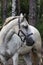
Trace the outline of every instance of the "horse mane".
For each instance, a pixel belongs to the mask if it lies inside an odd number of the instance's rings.
[[[11,21],[19,17],[20,16],[13,16],[6,18],[6,19],[3,25],[4,26],[10,22]]]
[[[3,25],[4,26],[13,20],[24,16],[23,15],[21,12],[20,16],[11,16],[7,18],[6,19]]]

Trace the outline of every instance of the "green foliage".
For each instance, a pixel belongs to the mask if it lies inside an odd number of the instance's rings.
[[[12,12],[12,0],[8,0],[7,11],[7,17],[11,16]]]
[[[24,2],[24,0],[20,0],[20,4],[21,12],[28,14],[29,12],[29,0],[25,0]]]
[[[40,0],[40,19],[43,13],[43,0]]]
[[[43,16],[37,24],[36,27],[39,31],[41,35],[43,41]]]
[[[2,22],[1,17],[1,1],[0,4],[0,26]]]

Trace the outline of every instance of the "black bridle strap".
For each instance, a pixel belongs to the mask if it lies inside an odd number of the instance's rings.
[[[18,22],[19,30],[20,28],[20,18],[19,16]]]
[[[32,33],[28,34],[28,37],[34,34]]]

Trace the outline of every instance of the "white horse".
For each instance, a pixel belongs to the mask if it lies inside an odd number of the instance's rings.
[[[31,60],[29,55],[26,53],[30,53],[30,52],[33,48],[33,51],[37,54],[39,59],[40,59],[40,63],[42,61],[41,56],[41,37],[39,31],[34,27],[28,24],[27,20],[26,20],[22,14],[19,16],[15,17],[11,17],[7,18],[3,27],[1,31],[0,32],[0,58],[2,63],[5,64],[6,64],[6,62],[9,58],[13,57],[13,63],[14,65],[18,65],[18,58],[19,54],[25,55],[24,56],[24,60],[26,61],[27,65],[29,65],[27,64],[31,65],[33,64],[29,64],[31,63],[30,60]],[[29,63],[28,62],[29,59]],[[6,25],[6,23],[7,23],[7,24]],[[26,56],[26,54],[27,54],[27,55]]]

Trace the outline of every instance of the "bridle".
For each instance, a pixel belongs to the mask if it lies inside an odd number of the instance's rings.
[[[21,30],[19,30],[18,35],[24,43],[25,39],[26,41],[26,38],[32,35],[34,34],[32,33],[31,33],[27,35],[25,35],[25,33]],[[22,39],[22,37],[20,35],[21,32],[24,36],[24,39]]]
[[[22,42],[26,42],[24,41],[28,38],[26,37],[29,37],[34,34],[32,33],[31,33],[27,35],[25,35],[25,33],[21,30],[20,25],[20,18],[19,16],[18,22],[19,32],[18,30],[18,35],[20,38]],[[22,39],[22,36],[21,38],[20,33],[22,33],[24,37],[24,39]]]

